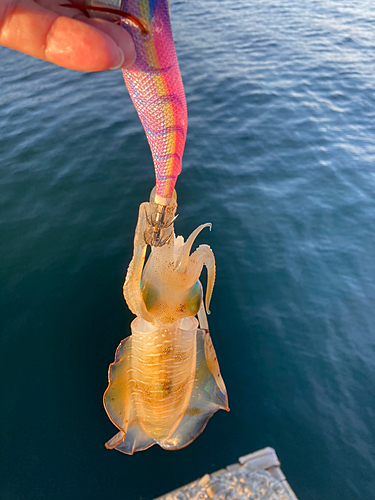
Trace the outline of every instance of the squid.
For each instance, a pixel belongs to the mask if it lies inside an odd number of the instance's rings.
[[[185,242],[183,237],[174,235],[174,223],[177,204],[175,197],[166,210],[160,237],[164,245],[152,246],[146,264],[145,259],[148,246],[146,241],[155,229],[154,222],[158,219],[159,207],[155,200],[155,188],[149,201],[140,205],[134,240],[134,254],[127,273],[123,289],[125,300],[136,318],[131,325],[131,335],[121,342],[109,370],[109,384],[104,396],[104,405],[110,419],[120,431],[105,444],[107,448],[117,450],[130,455],[156,444],[167,450],[180,449],[190,444],[204,429],[210,417],[219,409],[229,411],[227,394],[209,332],[206,311],[208,312],[215,279],[215,261],[213,252],[208,245],[201,245],[191,254],[192,245],[198,234],[211,224],[201,224]],[[207,283],[205,301],[199,279],[203,266],[207,267]]]
[[[215,279],[215,261],[213,252],[208,245],[201,245],[191,254],[192,246],[198,234],[211,224],[200,225],[186,240],[174,233],[177,205],[175,186],[181,167],[187,129],[187,112],[185,95],[172,35],[170,20],[169,0],[87,0],[85,5],[79,2],[62,5],[83,11],[89,16],[100,16],[118,23],[132,35],[137,55],[132,66],[123,71],[124,80],[145,131],[154,163],[156,184],[149,201],[140,205],[134,240],[134,253],[126,277],[123,290],[127,305],[136,317],[131,324],[131,335],[123,340],[118,347],[108,375],[109,383],[104,395],[104,407],[110,419],[119,430],[106,444],[107,447],[130,455],[156,444],[167,450],[184,448],[202,432],[211,416],[220,408],[229,411],[227,394],[208,329],[207,315]],[[207,282],[205,300],[199,278],[204,265],[207,269]],[[147,248],[151,249],[146,262]]]

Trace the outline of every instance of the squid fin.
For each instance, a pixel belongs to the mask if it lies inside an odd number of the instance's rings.
[[[113,424],[121,430],[107,442],[105,446],[109,449],[115,448],[118,444],[125,440],[129,424],[131,408],[131,404],[129,392],[129,384],[131,368],[130,360],[131,348],[131,337],[127,337],[120,344],[117,349],[115,357],[115,362],[110,365],[108,374],[109,384],[103,396],[103,404],[108,415]]]
[[[142,451],[155,444],[155,440],[151,438],[142,430],[137,417],[134,402],[131,396],[131,388],[132,380],[131,371],[132,341],[131,336],[123,340],[118,347],[116,353],[114,363],[111,364],[109,370],[109,385],[104,394],[103,400],[105,409],[111,421],[120,431],[108,441],[105,445],[107,449],[115,449],[121,452],[131,455],[136,451]]]
[[[109,440],[105,443],[105,447],[108,449],[111,449],[115,448],[121,443],[125,440],[126,434],[122,431],[120,431],[116,434]]]
[[[155,440],[146,434],[141,427],[137,421],[135,421],[134,424],[129,427],[127,433],[126,438],[115,447],[116,450],[126,454],[131,455],[135,452],[139,451],[143,451],[155,444]]]
[[[154,444],[155,444],[155,440],[146,434],[142,429],[139,424],[137,420],[134,420],[127,429],[127,433],[126,434],[122,431],[119,432],[108,441],[105,445],[107,449],[115,449],[123,453],[130,455],[137,451],[141,451],[145,450]]]
[[[159,443],[162,448],[169,450],[173,450],[180,449],[188,445],[201,434],[206,426],[208,421],[217,410],[222,409],[229,411],[227,394],[224,382],[221,376],[214,348],[208,330],[197,330],[197,360],[194,384],[188,407],[181,422],[171,437]]]
[[[104,406],[112,422],[121,430],[106,443],[106,448],[114,448],[121,452],[131,455],[135,452],[144,450],[155,444],[159,444],[163,448],[167,450],[174,450],[182,448],[188,445],[201,434],[210,418],[217,410],[222,409],[229,411],[227,394],[224,382],[221,376],[214,348],[208,330],[197,329],[197,347],[195,377],[190,400],[180,423],[171,436],[160,440],[150,437],[142,428],[138,419],[134,402],[131,396],[132,377],[131,372],[131,337],[123,340],[117,350],[114,363],[110,365],[109,374],[109,386],[104,395]]]
[[[229,412],[227,393],[224,381],[221,375],[219,367],[215,350],[208,330],[204,331],[202,336],[204,344],[204,350],[205,358],[207,365],[215,380],[217,387],[218,391],[223,395],[223,401],[222,399],[224,405],[223,409]]]

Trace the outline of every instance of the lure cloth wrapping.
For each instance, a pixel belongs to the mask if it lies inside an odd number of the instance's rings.
[[[139,28],[129,21],[123,21],[123,25],[132,35],[136,49],[136,59],[134,63],[129,69],[123,70],[124,78],[127,88],[145,130],[152,154],[154,163],[156,179],[156,193],[159,197],[168,199],[172,197],[173,192],[177,178],[181,170],[181,164],[185,144],[187,127],[187,113],[185,95],[173,40],[169,14],[169,5],[168,0],[124,0],[122,10],[135,16],[142,21],[149,33],[144,33]]]

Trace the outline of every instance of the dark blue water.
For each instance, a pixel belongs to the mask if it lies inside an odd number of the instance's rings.
[[[211,220],[214,232],[201,233],[199,243],[208,242],[216,253],[218,272],[210,320],[211,332],[229,394],[231,413],[216,413],[203,434],[190,447],[172,454],[156,447],[130,457],[104,449],[104,442],[115,433],[100,400],[107,384],[107,370],[119,341],[129,334],[131,316],[122,297],[122,282],[130,259],[138,205],[147,198],[154,182],[151,158],[143,131],[118,71],[99,74],[74,73],[0,47],[0,265],[1,275],[0,362],[2,391],[0,421],[0,496],[1,500],[150,499],[233,462],[242,455],[268,445],[275,447],[290,483],[301,500],[346,500],[374,498],[375,342],[375,16],[373,0],[242,0],[236,1],[193,0],[172,2],[173,26],[188,101],[189,129],[182,173],[177,185],[180,215],[175,230],[186,237],[198,224]]]

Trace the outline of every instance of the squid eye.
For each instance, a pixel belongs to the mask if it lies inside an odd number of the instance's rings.
[[[141,283],[141,288],[143,300],[145,304],[147,310],[150,311],[158,299],[159,295],[159,293],[156,288],[155,288],[148,283],[146,282],[145,284]]]
[[[193,315],[197,314],[198,310],[199,310],[202,298],[202,294],[201,287],[198,281],[197,281],[190,290],[189,293],[187,300],[187,306]]]

